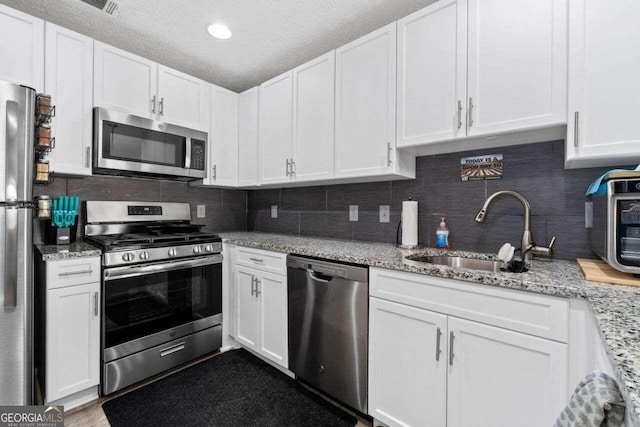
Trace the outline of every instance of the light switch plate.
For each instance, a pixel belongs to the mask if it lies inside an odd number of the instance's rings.
[[[389,223],[390,221],[390,206],[388,205],[380,205],[379,208],[379,222],[382,223]]]
[[[585,202],[585,228],[588,229],[593,228],[593,202]]]
[[[278,206],[276,205],[272,205],[271,208],[271,218],[277,218],[278,216]]]
[[[197,205],[197,218],[205,218],[206,216],[206,209],[205,205]]]
[[[355,222],[359,221],[358,220],[358,205],[350,205],[349,208],[349,220]]]

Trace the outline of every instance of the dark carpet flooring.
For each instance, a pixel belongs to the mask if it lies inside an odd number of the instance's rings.
[[[223,354],[176,373],[163,379],[104,403],[103,409],[112,427],[147,426],[334,426],[338,427],[355,425],[358,420],[325,401],[274,368],[244,350],[235,350]]]

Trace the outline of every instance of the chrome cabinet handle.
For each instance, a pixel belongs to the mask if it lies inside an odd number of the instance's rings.
[[[260,263],[263,263],[264,261],[263,259],[255,258],[251,257],[253,258],[248,258],[252,261]]]
[[[215,180],[217,179],[217,165],[213,165],[213,170],[212,168],[213,175],[212,177],[214,181]]]
[[[473,124],[473,98],[471,97],[469,98],[468,115],[468,125],[470,128]]]
[[[162,97],[160,98],[159,107],[159,114],[162,115],[164,114],[164,97]]]
[[[459,100],[457,102],[457,113],[458,125],[458,129],[461,129],[462,125],[462,102],[463,101]]]
[[[292,158],[290,162],[291,168],[290,167],[291,171],[291,176],[293,176],[296,172],[294,159]]]
[[[439,361],[441,352],[440,345],[442,332],[440,327],[438,327],[436,331],[436,351],[435,360],[438,361]]]
[[[86,168],[90,168],[91,166],[91,147],[86,147],[85,150],[85,166]]]
[[[185,349],[185,342],[181,342],[160,352],[160,357],[164,357],[171,354],[181,351]]]
[[[390,143],[388,141],[387,148],[387,166],[391,166],[392,162],[391,157],[392,148]]]
[[[63,277],[76,275],[87,274],[92,274],[93,272],[94,271],[90,269],[88,270],[81,270],[68,272],[64,272],[58,273],[58,276]]]
[[[156,111],[156,96],[155,94],[152,98],[151,103],[151,110],[154,115]]]
[[[261,281],[260,280],[256,278],[256,297],[258,297],[261,293],[260,289],[259,291],[259,286],[261,283]]]
[[[574,112],[574,147],[578,147],[579,145],[579,111]]]
[[[254,286],[256,279],[256,278],[252,276],[251,279],[251,296],[253,296],[255,291]]]
[[[449,349],[449,365],[452,366],[453,366],[454,356],[454,340],[455,336],[454,335],[454,331],[450,332]]]
[[[290,159],[287,158],[286,161],[286,176],[290,176],[291,172],[290,174]]]
[[[96,318],[99,314],[98,303],[99,305],[99,292],[95,292],[94,295],[94,315]]]

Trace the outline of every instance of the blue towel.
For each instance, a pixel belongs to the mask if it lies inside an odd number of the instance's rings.
[[[608,181],[613,173],[620,172],[630,172],[629,170],[619,169],[615,169],[607,172],[594,181],[589,187],[586,193],[586,196],[595,195],[601,195],[606,194],[607,189],[606,186],[606,181]],[[636,168],[633,172],[640,172],[640,165]]]

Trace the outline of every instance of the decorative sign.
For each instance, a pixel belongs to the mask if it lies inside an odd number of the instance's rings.
[[[493,155],[485,155],[473,157],[469,157],[461,158],[460,162],[461,168],[461,180],[465,181],[501,179],[503,172],[503,154],[495,154]]]

